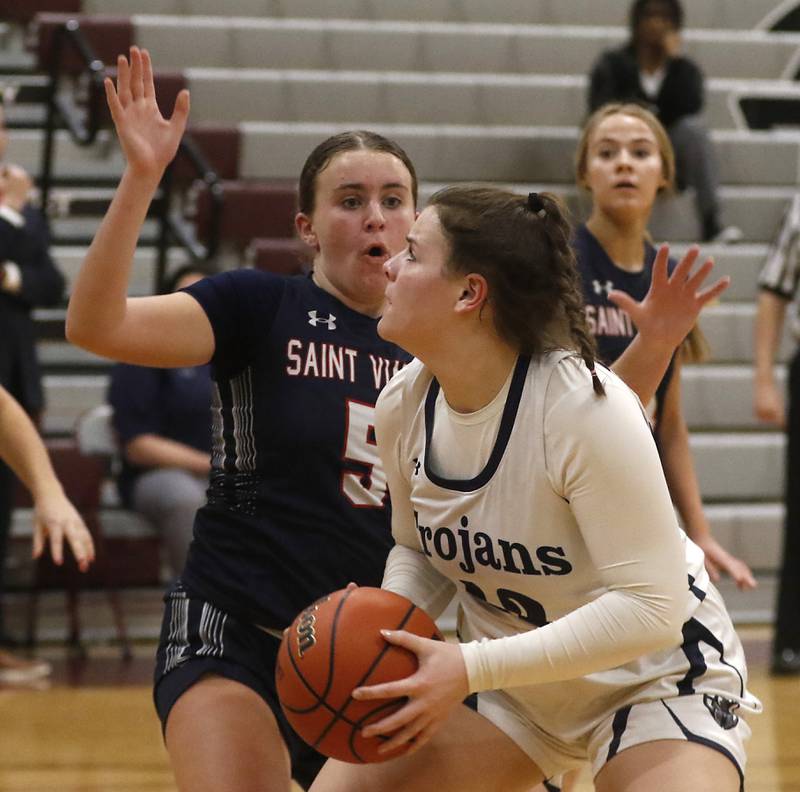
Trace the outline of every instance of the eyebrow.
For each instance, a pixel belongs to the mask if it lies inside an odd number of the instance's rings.
[[[337,191],[354,190],[364,190],[368,188],[362,183],[346,183],[333,188]],[[394,189],[409,191],[407,186],[400,183],[387,183],[381,186],[381,190]]]
[[[606,137],[595,142],[595,146],[604,143],[612,143],[616,144],[622,142],[627,142],[629,141],[620,141],[619,139]],[[638,137],[628,142],[636,143],[647,143],[651,144],[656,145],[656,141],[650,138],[642,137]]]

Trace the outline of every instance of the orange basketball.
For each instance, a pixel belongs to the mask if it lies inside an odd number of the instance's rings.
[[[404,699],[357,701],[350,696],[354,688],[396,680],[413,674],[417,668],[417,659],[413,653],[389,643],[379,634],[381,629],[405,630],[427,638],[443,639],[431,618],[406,598],[382,589],[362,587],[337,591],[319,600],[300,613],[286,632],[279,650],[276,672],[276,685],[282,708],[289,722],[301,738],[324,755],[352,763],[382,762],[400,755],[408,749],[407,745],[383,756],[376,751],[387,737],[378,736],[365,739],[360,732],[363,727],[386,716],[403,705]]]

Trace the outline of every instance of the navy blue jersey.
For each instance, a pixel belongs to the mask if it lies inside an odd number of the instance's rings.
[[[638,301],[645,297],[651,282],[653,265],[657,252],[653,246],[646,242],[644,268],[638,272],[628,272],[615,265],[599,242],[583,223],[576,228],[573,244],[582,281],[587,322],[597,343],[599,359],[606,365],[612,365],[627,348],[637,333],[636,329],[627,313],[608,300],[608,292],[614,289],[625,292]],[[672,360],[656,392],[657,405],[656,418],[673,373]],[[671,259],[668,268],[670,273],[676,264]]]
[[[351,582],[379,587],[391,542],[386,482],[377,454],[373,424],[374,405],[381,388],[411,357],[376,335],[376,320],[354,311],[317,286],[310,277],[284,278],[253,270],[237,270],[199,282],[186,289],[206,311],[214,331],[212,431],[212,468],[207,504],[198,513],[183,580],[187,587],[225,610],[266,627],[282,629],[311,601]]]

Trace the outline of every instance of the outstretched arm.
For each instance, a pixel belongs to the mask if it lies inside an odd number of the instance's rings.
[[[639,332],[623,355],[611,367],[638,396],[643,405],[649,403],[666,371],[673,353],[695,324],[703,307],[722,293],[730,283],[730,277],[719,278],[711,287],[700,288],[713,267],[713,260],[707,259],[693,275],[691,270],[699,254],[699,248],[692,246],[670,275],[667,266],[670,247],[662,244],[655,259],[650,289],[642,301],[638,302],[624,292],[616,290],[609,293],[609,300],[628,313]]]
[[[741,590],[755,589],[757,583],[748,565],[728,552],[714,537],[704,512],[693,459],[689,443],[689,433],[682,411],[680,375],[681,363],[679,355],[659,413],[658,430],[659,450],[670,493],[688,536],[704,551],[706,568],[713,582],[717,582],[723,573],[729,575]]]
[[[67,316],[66,333],[70,341],[98,354],[126,362],[155,366],[189,366],[208,362],[214,351],[213,332],[205,313],[194,299],[184,293],[142,298],[127,298],[127,288],[137,240],[149,206],[165,169],[174,157],[186,125],[189,109],[189,94],[184,89],[178,96],[172,117],[168,120],[162,117],[156,102],[151,63],[147,52],[132,46],[129,61],[123,56],[118,57],[117,89],[108,77],[105,82],[107,100],[127,165],[113,200],[88,252],[72,291]]]
[[[48,538],[53,559],[59,565],[63,560],[63,543],[66,538],[82,572],[87,570],[95,555],[91,535],[75,509],[66,497],[53,469],[45,447],[35,427],[22,408],[5,389],[0,388],[0,457],[8,464],[30,492],[34,502],[34,517],[33,558],[40,558]]]

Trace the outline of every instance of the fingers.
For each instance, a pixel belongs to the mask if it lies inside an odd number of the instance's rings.
[[[382,743],[378,750],[378,754],[386,754],[404,746],[410,742],[415,744],[422,729],[422,726],[418,720],[414,720],[405,727],[393,732],[388,732],[391,735],[389,739]],[[364,732],[365,737],[369,736]],[[386,734],[387,732],[377,732]]]
[[[408,695],[408,687],[406,683],[407,678],[399,680],[354,689],[351,696],[358,701],[398,698]]]
[[[50,548],[51,556],[55,564],[60,565],[63,563],[63,536],[62,531],[58,529],[54,530],[49,530]]]
[[[607,295],[610,302],[627,313],[633,318],[635,316],[639,303],[635,300],[626,292],[618,290],[610,290]]]
[[[414,710],[413,705],[409,703],[382,719],[366,726],[362,729],[362,733],[365,738],[369,738],[384,735],[393,737],[387,744],[394,748],[412,738],[420,730],[418,725],[415,729],[415,724],[419,722],[420,717]],[[404,739],[394,739],[400,735],[404,735]]]
[[[144,97],[143,69],[142,54],[138,47],[133,46],[130,50],[130,88],[132,99],[135,101]]]
[[[117,56],[117,92],[121,106],[125,107],[131,102],[130,77],[130,67],[127,58],[123,55]]]
[[[170,123],[176,131],[182,134],[187,122],[190,109],[190,95],[188,90],[182,89],[177,96],[172,116],[170,119]]]
[[[651,282],[654,287],[658,288],[666,284],[668,280],[669,245],[663,243],[659,248],[653,264],[652,277]]]
[[[701,306],[704,306],[715,299],[727,289],[731,282],[731,278],[729,276],[725,276],[703,291],[697,292],[696,297]]]
[[[691,270],[695,262],[699,255],[699,247],[692,245],[674,269],[669,279],[672,282],[682,284],[688,280],[690,275]]]
[[[80,571],[84,572],[88,571],[89,565],[95,558],[95,550],[93,541],[91,535],[86,527],[81,523],[70,525],[65,532],[71,550],[78,564]]]
[[[144,48],[141,52],[143,91],[143,95],[147,98],[155,98],[154,82],[151,59],[148,51]]]
[[[114,123],[118,126],[122,110],[122,106],[118,94],[114,87],[113,81],[107,77],[104,80],[104,84],[107,102]]]
[[[32,558],[36,559],[40,558],[43,552],[45,543],[44,536],[44,532],[41,526],[37,523],[34,528],[33,542],[32,547]]]

